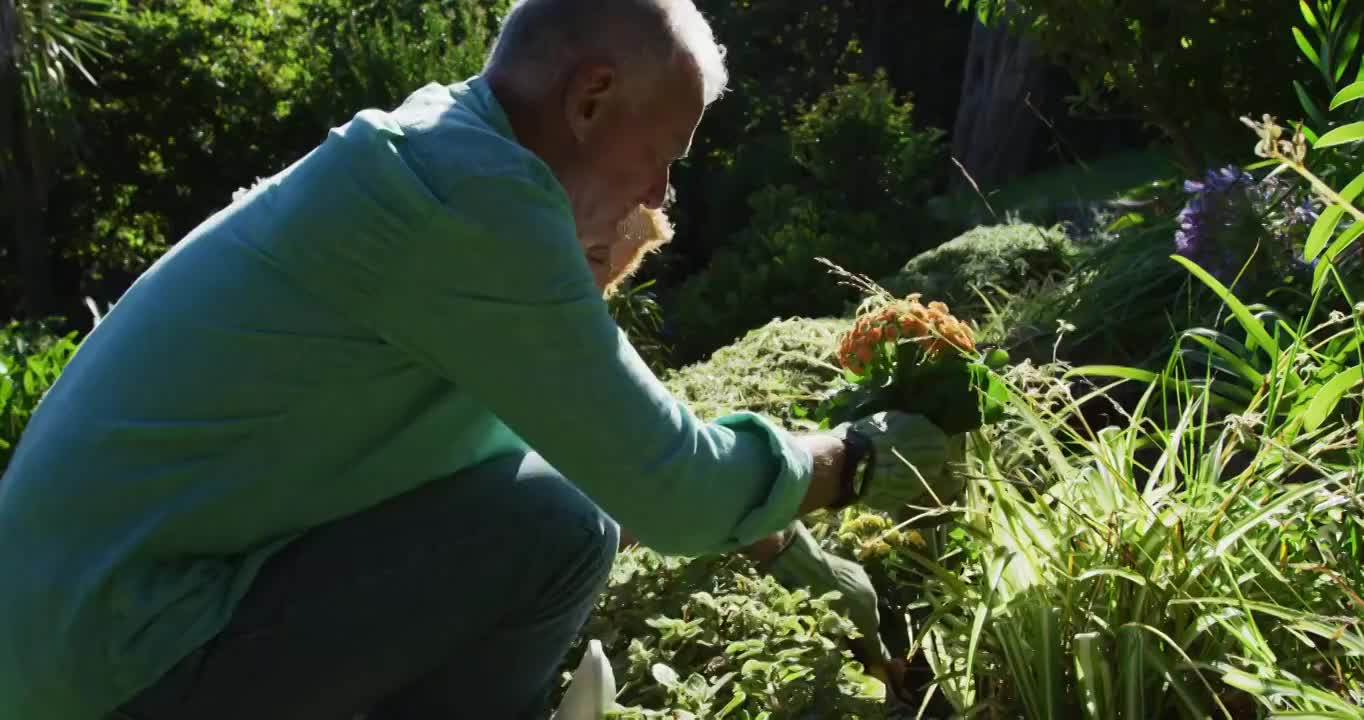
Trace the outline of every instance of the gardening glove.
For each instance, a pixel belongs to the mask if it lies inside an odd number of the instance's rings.
[[[859,564],[824,551],[802,522],[797,518],[787,529],[788,537],[786,546],[762,569],[787,588],[806,587],[816,596],[837,590],[842,597],[832,605],[846,614],[862,636],[848,639],[854,655],[866,666],[883,665],[891,655],[881,639],[877,596],[869,577]]]
[[[929,365],[902,363],[898,368],[892,392],[896,395],[893,407],[909,410],[930,419],[944,434],[953,435],[975,431],[984,425],[995,423],[1002,417],[1007,393],[1001,381],[990,372],[1007,364],[1008,353],[996,348],[983,348],[973,357],[955,355]]]
[[[846,439],[850,433],[859,434],[870,447],[865,459],[866,466],[853,469],[860,482],[853,502],[899,517],[907,504],[921,508],[949,506],[957,499],[966,486],[959,465],[964,460],[965,436],[960,434],[949,435],[923,415],[886,410],[836,427],[832,433]]]

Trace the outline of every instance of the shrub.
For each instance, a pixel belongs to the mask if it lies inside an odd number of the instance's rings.
[[[1135,110],[1146,123],[1159,129],[1170,141],[1186,172],[1193,172],[1243,150],[1233,132],[1236,116],[1252,106],[1283,116],[1297,106],[1292,83],[1297,58],[1294,45],[1284,33],[1299,16],[1299,2],[1266,3],[1261,0],[1222,0],[1218,2],[1188,2],[1184,0],[1148,0],[1138,3],[1115,0],[946,0],[947,4],[974,11],[978,15],[1026,34],[1045,57],[1068,70],[1078,84],[1077,102],[1107,112],[1120,105]]]
[[[907,262],[899,272],[879,283],[888,291],[899,296],[915,293],[942,300],[951,306],[965,310],[980,305],[976,292],[992,288],[1007,291],[1018,291],[1030,281],[1069,271],[1078,254],[1076,246],[1060,227],[1045,228],[1023,223],[1010,223],[975,228],[950,241],[916,256]]]
[[[282,169],[321,142],[327,131],[367,107],[391,107],[416,88],[430,81],[451,82],[476,71],[486,50],[492,13],[506,2],[494,0],[454,4],[412,1],[359,6],[339,0],[159,0],[136,5],[125,28],[126,44],[103,65],[100,83],[78,107],[83,160],[56,190],[51,215],[54,236],[67,239],[62,254],[79,264],[89,282],[108,277],[109,286],[97,294],[118,296],[124,284],[211,213],[228,204],[234,190]]]
[[[821,319],[794,318],[772,322],[746,334],[740,341],[719,350],[706,360],[669,373],[663,380],[670,390],[688,404],[699,417],[709,420],[732,411],[746,410],[761,414],[792,430],[813,425],[803,420],[804,412],[815,408],[829,384],[841,374],[836,356],[841,336],[852,326],[851,321],[831,318]]]
[[[824,257],[853,272],[881,274],[887,266],[934,244],[945,234],[921,209],[938,179],[942,132],[914,128],[912,103],[898,99],[882,73],[866,80],[855,75],[795,114],[787,131],[795,170],[788,182],[763,188],[749,196],[750,223],[714,255],[709,266],[686,281],[671,306],[677,312],[671,324],[684,360],[693,361],[775,318],[834,314],[855,294],[828,281],[828,272],[815,258]]]
[[[77,334],[55,335],[45,323],[26,323],[12,322],[0,330],[0,474],[7,465],[14,447],[18,442],[34,410],[78,348]]]
[[[613,568],[608,587],[584,629],[583,638],[600,638],[616,675],[619,708],[611,717],[623,720],[657,719],[846,717],[881,718],[882,689],[839,644],[855,629],[848,619],[829,608],[829,597],[813,597],[805,590],[789,591],[771,578],[754,574],[751,564],[742,558],[707,557],[693,560],[665,557],[646,549],[636,548],[623,552]],[[580,642],[569,654],[566,669],[574,666],[585,644]]]

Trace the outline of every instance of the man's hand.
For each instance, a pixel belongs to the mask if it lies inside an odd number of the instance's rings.
[[[898,515],[909,504],[929,507],[950,505],[966,486],[958,466],[964,457],[964,435],[949,435],[923,416],[895,411],[880,412],[836,428],[835,434],[841,436],[851,433],[860,433],[871,444],[870,473],[860,490],[856,501],[870,508]]]
[[[877,605],[877,595],[867,574],[859,564],[825,552],[802,522],[796,519],[785,531],[785,544],[775,556],[766,562],[760,562],[759,567],[788,588],[806,587],[816,596],[832,591],[838,591],[842,597],[833,603],[834,607],[846,613],[862,636],[848,640],[854,655],[866,666],[881,666],[889,661],[889,653],[880,637],[880,620]]]

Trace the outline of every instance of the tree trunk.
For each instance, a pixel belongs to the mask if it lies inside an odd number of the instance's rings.
[[[17,116],[19,104],[19,83],[14,59],[17,27],[17,15],[14,0],[0,0],[0,189],[4,189],[6,196],[15,174],[15,162],[14,151],[17,140],[15,120]]]
[[[0,0],[0,68],[0,72],[10,72],[13,66],[14,43],[17,31],[17,13],[14,0]]]
[[[53,282],[53,264],[50,244],[45,227],[46,205],[46,193],[41,191],[36,182],[22,182],[12,195],[16,199],[15,216],[15,236],[22,280],[24,313],[31,319],[42,319],[54,312]]]
[[[33,319],[44,318],[54,311],[53,258],[45,224],[51,177],[50,157],[51,141],[46,127],[35,125],[26,114],[20,87],[20,80],[15,62],[17,23],[16,7],[13,0],[0,0],[0,188],[12,204],[14,244],[21,274],[24,314]]]
[[[977,21],[972,30],[968,48],[967,63],[960,104],[952,135],[953,155],[984,191],[1022,173],[1026,168],[1033,136],[1038,126],[1038,119],[1028,103],[1039,106],[1044,88],[1044,63],[1032,43],[1027,39],[1010,33],[1002,23],[990,28]],[[954,180],[954,188],[969,187],[967,179],[959,174]]]

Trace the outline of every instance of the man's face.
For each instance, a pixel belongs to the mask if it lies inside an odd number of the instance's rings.
[[[636,207],[662,208],[668,189],[670,164],[686,155],[704,110],[700,81],[689,61],[684,58],[658,75],[658,83],[632,108],[620,85],[620,76],[611,71],[586,72],[584,80],[569,86],[569,123],[578,142],[574,168],[566,184],[572,202],[579,236],[595,274],[610,273],[612,245],[620,240],[619,225]]]

